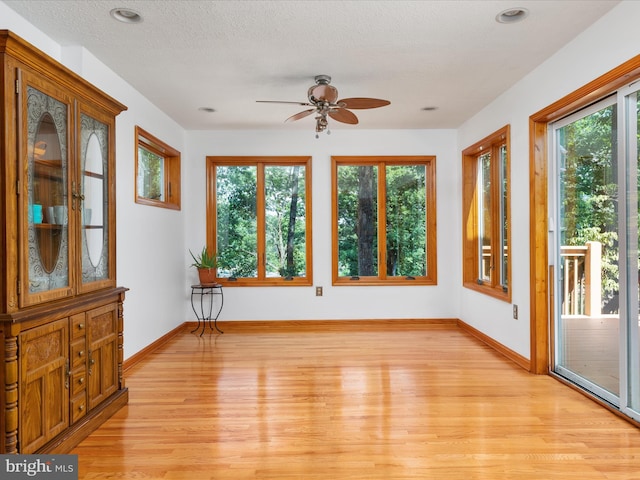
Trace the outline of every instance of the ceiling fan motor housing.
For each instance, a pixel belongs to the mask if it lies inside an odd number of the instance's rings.
[[[316,84],[308,89],[308,98],[311,103],[315,105],[319,103],[326,102],[333,104],[335,103],[338,97],[338,92],[336,88],[330,85],[331,77],[327,75],[319,75],[315,77]]]

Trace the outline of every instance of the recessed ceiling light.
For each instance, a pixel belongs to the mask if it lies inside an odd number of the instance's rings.
[[[212,113],[216,111],[214,108],[210,107],[199,107],[198,110],[201,111],[209,113]]]
[[[115,8],[110,11],[110,14],[114,19],[123,23],[141,23],[143,20],[142,16],[134,10],[127,8]]]
[[[523,20],[528,16],[529,12],[526,8],[517,7],[508,9],[501,12],[496,16],[496,21],[500,23],[504,23],[506,24],[519,22]]]

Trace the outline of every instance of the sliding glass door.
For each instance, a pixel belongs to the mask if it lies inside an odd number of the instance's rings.
[[[627,398],[623,402],[623,410],[638,419],[640,418],[640,375],[640,254],[639,246],[640,232],[639,224],[640,204],[640,144],[638,137],[640,130],[640,92],[639,87],[636,83],[620,93],[624,100],[624,111],[623,120],[626,132],[624,149],[628,165],[626,174],[627,184],[627,199],[628,217],[625,236],[628,268],[626,274],[627,289],[629,293],[627,302],[628,320],[626,327],[626,336],[623,340],[626,353],[622,369],[628,372],[622,385]]]
[[[640,408],[639,296],[638,213],[640,209],[638,183],[638,94],[630,87],[556,122],[551,127],[553,155],[553,183],[550,187],[552,210],[550,214],[552,248],[550,262],[555,266],[554,345],[554,371],[637,419]]]

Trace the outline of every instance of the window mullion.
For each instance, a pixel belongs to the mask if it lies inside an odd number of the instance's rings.
[[[494,144],[491,149],[491,165],[490,169],[491,183],[491,232],[491,250],[492,254],[491,281],[491,288],[497,288],[500,284],[500,248],[501,250],[500,240],[501,236],[500,231],[500,190],[499,186],[500,182],[500,163],[499,146]]]
[[[378,164],[378,183],[377,187],[378,193],[378,203],[377,207],[378,211],[378,226],[377,230],[378,242],[378,274],[380,279],[387,279],[387,260],[386,209],[386,164],[382,162]]]
[[[266,277],[266,231],[265,208],[265,171],[264,173],[265,163],[258,163],[257,165],[256,206],[257,236],[257,276],[258,280],[264,280]]]
[[[483,207],[484,199],[483,191],[484,187],[483,171],[480,154],[475,159],[474,163],[476,168],[475,174],[476,190],[476,201],[474,207],[477,220],[477,235],[475,248],[478,256],[477,267],[477,276],[479,284],[484,282],[484,269],[483,265],[484,259],[484,252],[483,247],[484,243],[483,238],[486,233],[484,227],[484,211]]]

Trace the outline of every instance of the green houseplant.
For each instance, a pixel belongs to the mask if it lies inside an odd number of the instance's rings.
[[[201,252],[196,256],[190,249],[189,252],[194,261],[194,263],[190,266],[196,267],[198,270],[199,279],[201,284],[211,284],[215,283],[215,279],[217,263],[215,255],[209,253],[207,246],[204,246]]]

